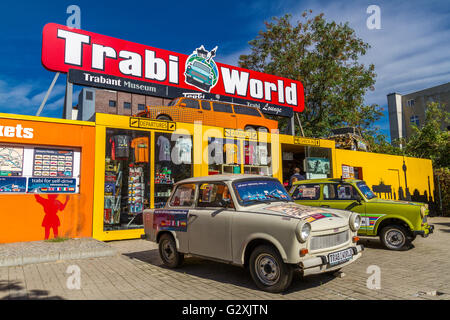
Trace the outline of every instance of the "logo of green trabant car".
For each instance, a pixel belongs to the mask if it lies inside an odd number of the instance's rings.
[[[218,69],[216,64],[212,58],[216,55],[217,45],[213,50],[209,51],[205,49],[203,45],[201,47],[196,49],[188,58],[185,65],[185,83],[194,86],[203,91],[208,92],[217,84],[219,77]]]

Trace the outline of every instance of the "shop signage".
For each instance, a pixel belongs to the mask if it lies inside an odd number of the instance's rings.
[[[231,129],[225,128],[224,131],[224,136],[227,137],[243,139],[256,140],[258,140],[258,132],[256,131],[246,131],[239,129]]]
[[[43,29],[42,60],[43,66],[49,70],[69,74],[69,80],[75,83],[96,86],[171,98],[201,92],[206,99],[229,100],[234,103],[253,104],[259,107],[266,113],[284,115],[292,115],[293,111],[300,112],[304,110],[304,92],[302,82],[215,62],[217,47],[210,51],[201,46],[188,55],[181,54],[77,29],[71,28],[49,22]],[[70,69],[77,70],[70,73]]]
[[[26,190],[26,178],[24,177],[0,177],[0,193],[24,193]]]
[[[28,193],[76,193],[76,179],[57,178],[53,178],[49,177],[50,178],[28,178]]]
[[[304,145],[313,146],[320,146],[320,139],[308,138],[298,137],[294,137],[294,144]]]
[[[176,123],[171,121],[151,120],[148,119],[131,117],[130,120],[130,127],[148,129],[163,130],[168,131],[172,131],[176,130]]]
[[[15,127],[9,126],[4,126],[0,125],[0,137],[11,137],[11,138],[15,137],[19,138],[32,139],[34,135],[33,132],[33,128],[23,128],[21,124],[17,124]]]

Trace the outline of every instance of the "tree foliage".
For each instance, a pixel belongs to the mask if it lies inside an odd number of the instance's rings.
[[[383,115],[377,105],[364,105],[364,96],[368,89],[372,89],[375,82],[374,64],[366,66],[358,62],[360,56],[365,55],[369,45],[356,36],[355,31],[346,24],[325,21],[323,13],[311,18],[312,11],[302,13],[302,20],[291,26],[291,15],[284,16],[265,23],[266,31],[260,31],[257,37],[249,42],[251,49],[251,53],[247,55],[241,55],[238,62],[241,67],[292,79],[302,82],[305,92],[305,111],[299,114],[306,137],[323,137],[329,135],[332,129],[344,126],[354,126],[364,131]]]

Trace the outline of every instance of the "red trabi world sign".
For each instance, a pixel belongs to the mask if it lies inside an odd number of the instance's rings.
[[[194,90],[262,103],[292,108],[296,113],[304,110],[304,91],[302,82],[215,62],[212,58],[215,54],[215,50],[207,51],[203,47],[198,48],[190,55],[181,54],[86,31],[52,23],[44,25],[43,33],[42,54],[42,63],[45,68],[51,71],[66,73],[71,69],[76,69],[88,72],[92,72],[190,90]]]

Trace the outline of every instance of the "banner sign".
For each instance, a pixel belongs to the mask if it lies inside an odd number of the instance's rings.
[[[320,139],[308,138],[298,137],[294,137],[294,144],[304,145],[315,146],[320,146]]]
[[[163,130],[172,131],[176,130],[176,122],[171,121],[151,120],[143,118],[131,117],[130,120],[130,127],[137,128],[152,129]]]
[[[246,131],[239,129],[235,129],[225,128],[224,131],[224,136],[228,138],[230,137],[232,138],[236,138],[254,140],[258,140],[258,132],[256,131]]]
[[[205,99],[226,100],[237,103],[257,106],[264,112],[274,114],[285,115],[294,111],[301,112],[304,108],[304,91],[302,82],[224,64],[217,63],[212,59],[216,56],[217,47],[209,51],[201,46],[188,55],[173,52],[56,24],[50,23],[43,28],[42,63],[45,68],[51,71],[66,73],[75,68],[78,72],[68,75],[75,83],[102,87],[117,90],[134,92],[149,95],[168,97],[187,96],[191,94],[203,95]]]
[[[28,180],[24,177],[0,177],[0,193],[24,193],[26,190],[26,180]]]
[[[56,192],[61,193],[76,193],[76,179],[56,178],[28,178],[28,188],[27,193],[54,193]]]

